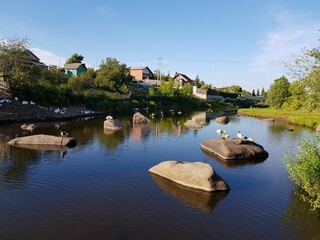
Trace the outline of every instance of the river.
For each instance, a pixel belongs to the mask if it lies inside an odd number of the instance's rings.
[[[0,168],[0,239],[48,239],[185,239],[320,239],[320,217],[294,193],[295,185],[288,177],[288,173],[283,163],[283,155],[288,152],[293,153],[297,151],[297,144],[304,138],[313,135],[312,129],[276,122],[271,122],[249,117],[231,116],[230,122],[226,126],[215,122],[216,113],[194,112],[189,114],[167,115],[152,120],[149,124],[142,126],[132,125],[132,116],[114,116],[126,127],[122,130],[115,132],[103,130],[103,117],[62,122],[36,123],[37,127],[32,134],[47,134],[58,135],[61,129],[66,130],[70,136],[77,139],[77,146],[73,148],[31,149],[7,146],[7,142],[12,138],[29,134],[21,129],[19,124],[0,126],[1,151]],[[198,161],[210,164],[215,170],[230,186],[230,192],[204,193],[190,190],[150,174],[147,170],[162,161],[175,160],[193,162]],[[252,138],[270,154],[265,161],[249,161],[238,163],[226,163],[214,158],[201,150],[200,141],[217,138],[216,129],[224,129],[234,138],[238,130]],[[206,122],[200,130],[190,130],[182,124],[191,118]]]

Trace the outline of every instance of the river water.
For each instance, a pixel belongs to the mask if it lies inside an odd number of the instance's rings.
[[[271,122],[248,117],[231,116],[231,121],[226,125],[218,124],[214,118],[218,115],[202,112],[196,112],[188,114],[152,119],[150,123],[144,126],[133,126],[131,117],[116,116],[125,127],[122,131],[114,132],[103,130],[104,117],[52,123],[36,123],[38,126],[32,134],[49,134],[58,135],[61,129],[68,131],[70,136],[76,138],[78,143],[76,147],[68,149],[55,148],[49,149],[33,149],[10,147],[6,144],[12,138],[29,134],[21,129],[19,123],[0,127],[1,148],[0,169],[0,239],[60,239],[235,239],[320,239],[320,217],[310,210],[310,206],[302,201],[294,192],[295,186],[289,178],[283,162],[283,155],[287,152],[294,153],[297,149],[297,145],[303,138],[311,136],[314,132],[307,128],[275,122]],[[230,186],[230,191],[209,194],[190,190],[150,174],[147,169],[165,160],[175,160],[193,162],[198,161],[210,164],[215,170]],[[238,130],[252,138],[270,154],[265,161],[250,161],[238,163],[226,163],[214,158],[201,150],[200,141],[219,137],[215,134],[217,129],[224,129],[234,138]],[[206,123],[200,130],[193,130],[186,128],[183,123],[192,118]]]

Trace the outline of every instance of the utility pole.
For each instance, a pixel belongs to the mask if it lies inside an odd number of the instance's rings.
[[[158,58],[158,75],[157,80],[160,80],[160,84],[161,82],[162,75],[161,77],[162,73],[161,75],[162,69],[162,58]]]

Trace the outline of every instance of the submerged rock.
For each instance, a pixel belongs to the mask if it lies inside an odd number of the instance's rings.
[[[108,119],[104,121],[104,128],[106,129],[115,130],[122,129],[123,127],[120,123],[119,121],[112,119]]]
[[[237,139],[231,138],[233,139],[219,139],[205,140],[200,143],[201,148],[206,151],[217,155],[221,158],[225,160],[246,159],[251,159],[268,158],[268,152],[266,152],[262,146],[252,141],[243,139]]]
[[[185,122],[184,125],[189,128],[195,130],[202,128],[202,125],[193,120],[189,120]]]
[[[28,144],[35,145],[39,144],[40,145],[53,145],[66,146],[71,147],[76,146],[77,142],[75,138],[56,136],[40,134],[36,135],[34,135],[22,137],[15,138],[9,141],[8,144],[11,145],[24,145]]]
[[[183,186],[208,192],[219,191],[224,191],[229,190],[229,186],[214,170],[209,164],[201,162],[180,162],[171,160],[162,162],[149,169],[149,172],[157,175],[167,179]]]
[[[139,112],[138,112],[134,114],[133,117],[133,123],[144,124],[149,123],[150,121],[149,119]]]

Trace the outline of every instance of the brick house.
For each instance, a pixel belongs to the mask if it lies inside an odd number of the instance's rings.
[[[142,81],[146,79],[154,79],[154,75],[152,71],[147,67],[134,67],[130,68],[130,75],[137,81]]]

